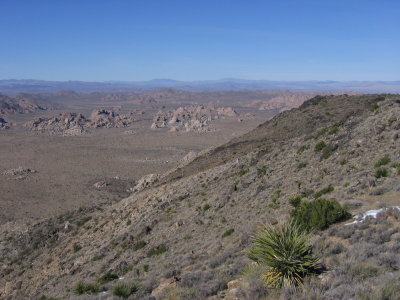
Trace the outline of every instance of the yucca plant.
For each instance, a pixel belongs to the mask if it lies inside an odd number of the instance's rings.
[[[309,236],[306,231],[293,221],[287,223],[275,226],[266,226],[259,231],[252,239],[252,245],[249,250],[248,255],[257,265],[266,268],[261,277],[267,286],[275,288],[280,288],[284,286],[298,286],[302,284],[305,277],[310,274],[317,273],[321,269],[317,258],[312,254],[311,247],[309,243]]]

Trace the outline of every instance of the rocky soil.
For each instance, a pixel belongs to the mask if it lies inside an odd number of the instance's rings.
[[[399,205],[400,188],[400,97],[396,95],[317,97],[303,104],[300,108],[287,111],[266,122],[253,131],[224,145],[196,155],[191,154],[186,163],[160,177],[154,176],[140,181],[141,185],[131,196],[117,203],[79,210],[53,218],[27,223],[8,223],[0,226],[1,297],[5,299],[38,299],[42,296],[66,299],[112,299],[113,285],[135,282],[141,286],[129,299],[364,299],[360,295],[380,295],[382,287],[400,279],[398,250],[400,229],[399,218],[395,214],[350,228],[343,224],[337,224],[329,231],[315,232],[315,249],[323,258],[327,273],[308,284],[304,290],[268,290],[254,278],[244,277],[242,271],[249,262],[246,256],[246,249],[255,230],[263,223],[276,223],[286,219],[291,208],[288,202],[290,196],[298,193],[312,200],[316,194],[325,192],[324,198],[334,198],[347,205],[353,214],[385,206]],[[76,286],[91,284],[96,287],[78,296]],[[363,265],[351,270],[350,265],[364,263],[367,257],[372,267]],[[384,252],[373,249],[383,243]],[[384,233],[385,239],[380,242],[378,233]],[[342,244],[334,249],[332,241]],[[359,249],[356,256],[353,249]]]

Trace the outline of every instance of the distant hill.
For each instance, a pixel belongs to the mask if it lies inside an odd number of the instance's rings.
[[[73,81],[55,81],[33,80],[0,80],[0,93],[12,94],[24,92],[27,93],[45,93],[56,92],[62,90],[72,90],[78,92],[92,92],[96,91],[109,92],[134,91],[137,92],[162,88],[172,88],[190,91],[202,91],[249,90],[272,89],[310,92],[315,91],[329,92],[346,91],[351,91],[365,93],[400,93],[400,81],[348,81],[344,82],[334,81],[281,81],[230,79],[198,81],[179,81],[168,79],[156,79],[148,81],[134,81],[130,82],[124,81],[95,82]]]

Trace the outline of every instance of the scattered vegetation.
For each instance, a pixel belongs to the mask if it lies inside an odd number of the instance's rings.
[[[294,221],[287,224],[279,225],[274,227],[267,226],[258,232],[253,239],[248,256],[252,260],[258,265],[262,266],[265,270],[261,277],[267,286],[275,288],[279,288],[287,286],[298,286],[302,284],[305,277],[309,275],[317,273],[320,268],[318,260],[312,253],[308,234],[298,225]]]

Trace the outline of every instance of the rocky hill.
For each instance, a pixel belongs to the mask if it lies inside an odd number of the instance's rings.
[[[40,97],[34,95],[28,94],[17,94],[12,96],[8,96],[0,94],[0,114],[21,113],[27,113],[36,111],[41,110],[45,110],[48,108],[39,102],[41,102]]]
[[[119,114],[111,110],[102,109],[98,110],[94,110],[91,114],[89,119],[79,113],[62,113],[56,116],[50,117],[39,117],[24,124],[25,127],[31,130],[45,132],[52,134],[75,135],[80,135],[88,128],[110,128],[115,127],[117,128],[129,126],[134,120],[133,112],[130,114]]]
[[[207,131],[211,130],[209,127],[210,122],[219,118],[234,117],[238,115],[232,107],[223,107],[215,108],[213,104],[209,104],[207,107],[202,105],[195,105],[182,107],[172,110],[159,110],[155,116],[151,127],[152,129],[163,128],[170,128],[171,131],[185,130],[186,131]]]
[[[160,176],[149,176],[156,179],[127,198],[116,204],[82,209],[53,218],[26,223],[9,223],[0,227],[1,299],[48,299],[53,296],[62,299],[112,299],[113,295],[129,295],[131,299],[396,299],[400,274],[400,213],[395,210],[388,210],[374,218],[350,225],[344,225],[347,221],[333,225],[327,230],[313,232],[313,250],[320,258],[327,272],[306,282],[302,289],[287,288],[280,290],[265,288],[255,273],[242,273],[250,263],[246,254],[250,238],[261,224],[274,224],[287,219],[291,208],[289,201],[294,194],[311,200],[322,195],[328,199],[335,198],[354,214],[381,207],[399,205],[400,187],[400,95],[365,95],[316,97],[296,109],[283,112],[242,137],[190,159],[185,165]]]

